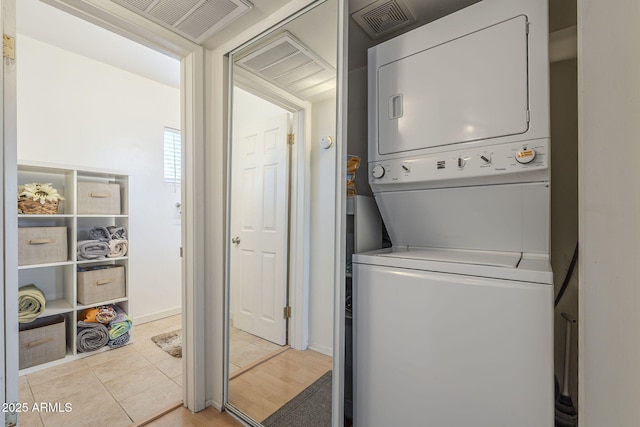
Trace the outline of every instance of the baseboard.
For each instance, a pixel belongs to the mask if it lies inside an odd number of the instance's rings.
[[[220,402],[215,401],[212,399],[205,401],[205,408],[212,407],[222,413],[224,404],[223,406]]]
[[[150,322],[164,318],[179,314],[183,311],[181,307],[176,307],[174,308],[168,309],[149,314],[141,316],[138,316],[133,319],[134,324],[138,325]]]
[[[322,345],[318,345],[311,343],[310,343],[308,347],[308,349],[315,351],[328,356],[333,357],[333,348],[326,346]]]

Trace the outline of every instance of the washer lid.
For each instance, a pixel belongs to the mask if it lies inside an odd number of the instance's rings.
[[[357,277],[357,271],[361,268],[389,268],[396,269],[400,272],[407,270],[416,270],[438,272],[442,273],[519,281],[549,285],[553,285],[553,276],[549,261],[549,256],[545,254],[451,249],[416,247],[394,247],[353,255],[354,277]]]
[[[523,254],[519,252],[505,252],[487,251],[467,250],[407,247],[408,248],[393,248],[391,252],[378,255],[384,257],[435,261],[468,264],[508,268],[517,268]]]

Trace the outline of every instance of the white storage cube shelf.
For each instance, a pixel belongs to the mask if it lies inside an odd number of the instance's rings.
[[[129,309],[128,297],[129,293],[129,245],[127,254],[123,257],[98,260],[79,260],[76,255],[79,241],[88,239],[88,231],[95,226],[110,226],[125,227],[127,231],[127,238],[130,239],[128,215],[129,210],[128,197],[129,179],[127,175],[105,171],[89,171],[31,163],[18,165],[18,184],[34,183],[50,183],[66,199],[59,203],[57,214],[18,214],[18,227],[67,227],[67,247],[68,255],[66,260],[52,263],[21,265],[18,268],[19,287],[34,283],[46,296],[46,309],[38,318],[60,314],[65,316],[67,353],[65,358],[21,370],[21,374],[32,372],[102,351],[106,351],[108,347],[89,353],[78,353],[76,349],[77,322],[84,310],[101,305],[116,304],[128,313]],[[125,296],[88,305],[81,304],[77,301],[78,293],[77,266],[87,267],[114,264],[125,266]],[[89,182],[103,184],[119,184],[120,213],[111,213],[79,214],[77,205],[78,183]]]

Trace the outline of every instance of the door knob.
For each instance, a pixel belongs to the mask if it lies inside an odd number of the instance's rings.
[[[231,239],[231,242],[234,244],[238,244],[240,243],[240,239],[239,237],[235,237]]]

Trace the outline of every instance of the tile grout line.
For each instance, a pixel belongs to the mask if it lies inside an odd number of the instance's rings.
[[[25,375],[25,380],[26,380],[29,391],[34,402],[35,404],[35,397],[31,388],[31,384],[30,383],[27,375]],[[46,427],[41,415],[39,411],[37,414],[43,427]]]
[[[102,385],[106,391],[112,398],[115,402],[122,410],[124,414],[128,417],[132,424],[134,421],[129,414],[121,404],[119,400],[117,399],[116,398],[105,384],[100,378],[93,370],[93,366],[92,368],[92,372],[93,374],[98,380]]]
[[[116,403],[121,409],[131,423],[135,423],[132,417],[129,413],[123,406],[120,400],[116,398],[102,379],[98,375],[95,369],[96,367],[88,364],[86,360],[82,360],[85,365],[102,386],[108,394]],[[157,365],[158,362],[162,362],[162,360],[154,362],[150,360],[148,356],[143,355],[141,351],[134,347],[131,347],[133,351],[144,359],[152,366],[161,373],[163,377],[182,389],[182,385],[177,383],[177,382],[161,369]],[[31,398],[35,401],[35,397],[30,380],[29,380],[28,375],[25,375],[26,385]],[[40,412],[37,415],[40,422],[43,427],[48,427]],[[153,324],[155,322],[149,322],[148,324],[159,333],[165,333]],[[67,373],[62,373],[46,380],[47,382],[57,378],[69,374]],[[159,347],[158,351],[162,351]],[[175,377],[178,378],[181,374]],[[87,359],[91,357],[90,355]]]
[[[94,374],[109,394],[123,411],[125,414],[131,421],[135,426],[136,420],[133,420],[132,415],[122,406],[122,402],[115,397],[111,392],[107,386],[93,371],[93,367],[91,367]],[[157,362],[153,362],[143,355],[139,350],[134,347],[132,347],[134,351],[142,357],[149,362],[150,366],[152,366],[160,372],[165,378],[174,383],[173,379],[168,376],[165,372],[156,366]],[[126,398],[128,399],[136,395]]]

